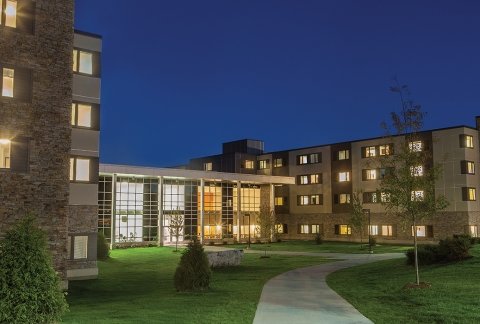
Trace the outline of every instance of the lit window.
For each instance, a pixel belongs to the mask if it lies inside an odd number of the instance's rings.
[[[268,160],[260,160],[259,163],[259,169],[267,169],[268,165]]]
[[[419,237],[425,237],[427,236],[426,229],[427,231],[426,226],[416,226],[416,236]],[[412,225],[412,236],[414,236],[415,235],[414,228]]]
[[[475,188],[465,187],[463,188],[464,196],[464,200],[467,201],[476,201],[476,190]]]
[[[377,193],[375,192],[364,192],[363,195],[363,202],[366,203],[376,203],[378,202],[377,197]]]
[[[469,228],[469,232],[468,234],[472,237],[476,237],[474,238],[478,237],[478,226],[474,225],[470,225]]]
[[[87,258],[88,244],[88,236],[75,236],[74,239],[74,248],[73,253],[74,259],[85,259]]]
[[[275,196],[274,201],[275,206],[283,206],[284,204],[284,197],[276,197]]]
[[[369,228],[369,235],[375,236],[378,235],[378,225],[369,225],[368,230]]]
[[[413,142],[409,142],[409,150],[412,152],[419,152],[423,151],[424,147],[423,142],[421,141],[411,141]]]
[[[308,181],[308,176],[306,175],[302,175],[298,177],[299,179],[299,184],[306,184],[310,183]]]
[[[319,158],[319,154],[317,153],[312,153],[314,154],[310,154],[310,160],[309,162],[313,164],[314,163],[318,163],[320,162]]]
[[[350,181],[350,172],[339,172],[338,175],[338,181],[341,182],[345,182]]]
[[[248,169],[254,169],[254,161],[250,160],[245,160],[245,168]]]
[[[310,198],[310,204],[313,205],[319,205],[323,202],[321,202],[321,198],[320,195],[311,195]]]
[[[298,164],[302,165],[304,164],[308,164],[308,155],[301,155],[299,156],[298,157]]]
[[[207,162],[205,163],[204,164],[204,171],[212,171],[213,169],[213,163],[211,162]]]
[[[348,225],[335,225],[335,234],[340,235],[351,235],[351,227]]]
[[[70,158],[70,180],[73,181],[90,181],[90,159],[82,158]]]
[[[463,173],[470,174],[475,174],[475,166],[474,162],[470,161],[461,161],[464,162],[465,167],[464,168],[465,172],[461,172]]]
[[[300,234],[309,234],[309,225],[305,224],[303,224],[299,225],[300,229],[299,227]]]
[[[85,52],[80,50],[74,49],[73,52],[73,71],[91,75],[93,74],[93,54],[88,52]]]
[[[420,190],[421,191],[412,191],[411,194],[411,201],[423,201],[424,199],[424,191]]]
[[[76,126],[90,128],[92,127],[92,105],[87,104],[73,103],[72,104],[72,121],[71,119],[72,126]]]
[[[3,75],[2,92],[2,96],[7,97],[13,97],[14,95],[14,71],[13,69],[3,68]]]
[[[339,204],[349,204],[350,202],[351,197],[350,194],[339,194]]]
[[[10,163],[11,145],[11,141],[7,139],[0,139],[0,169],[9,169],[10,167]]]
[[[381,200],[382,203],[389,202],[390,200],[390,193],[381,192],[380,196]]]
[[[320,225],[318,224],[315,224],[311,225],[311,232],[312,234],[316,234],[320,233]]]
[[[338,151],[338,160],[348,160],[349,158],[349,150],[340,150],[342,151]]]
[[[383,225],[382,228],[382,236],[393,236],[393,226],[391,225]]]
[[[278,159],[274,159],[273,162],[273,167],[282,167],[283,165],[283,159],[281,158],[276,158]]]
[[[15,0],[6,0],[5,13],[5,26],[9,27],[16,28],[17,24],[17,1]],[[1,5],[3,3],[1,2],[0,2]]]
[[[298,196],[298,199],[299,205],[303,206],[308,205],[309,205],[309,196],[305,195],[300,195],[302,196]]]
[[[411,175],[416,177],[425,175],[424,174],[424,171],[423,166],[412,166],[411,168],[410,166]]]
[[[371,146],[363,148],[365,149],[365,157],[375,157],[376,155],[376,150],[375,146]]]
[[[467,135],[465,135],[464,138],[465,144],[464,144],[466,148],[474,148],[473,136]]]
[[[310,183],[312,184],[316,184],[320,183],[320,174],[313,174],[311,175],[310,176]]]
[[[284,234],[284,225],[282,224],[276,224],[275,227],[275,232],[279,234]]]
[[[377,178],[377,170],[375,169],[368,169],[366,170],[365,171],[365,180],[376,180]]]
[[[391,154],[390,145],[388,144],[386,145],[380,145],[379,148],[379,155],[382,156],[386,156]]]

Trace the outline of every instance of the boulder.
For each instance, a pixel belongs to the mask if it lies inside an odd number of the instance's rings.
[[[219,267],[224,267],[239,266],[244,254],[243,250],[225,250],[227,251],[212,252],[208,252],[207,255],[210,267],[214,268]]]

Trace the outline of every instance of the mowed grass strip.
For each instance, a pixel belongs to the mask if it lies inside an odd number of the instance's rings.
[[[252,323],[262,288],[267,281],[277,275],[290,270],[325,263],[326,259],[316,257],[292,256],[272,256],[263,260],[257,255],[245,255],[240,267],[218,269],[214,270],[210,290],[203,293],[177,293],[173,286],[173,274],[182,253],[173,253],[171,248],[135,248],[137,249],[113,250],[109,261],[99,262],[100,276],[98,280],[70,282],[68,297],[70,312],[62,319],[66,323]]]
[[[313,241],[291,240],[293,241],[285,241],[274,243],[256,243],[250,245],[250,249],[255,250],[280,251],[303,252],[332,253],[345,253],[362,254],[369,253],[368,245],[366,243],[362,244],[353,242],[324,242],[321,244],[317,244]],[[403,253],[408,250],[412,246],[384,244],[379,244],[371,249],[376,253]],[[248,244],[237,244],[233,245],[225,245],[225,247],[232,247],[245,249]]]
[[[480,245],[476,245],[472,250],[474,258],[457,263],[442,265],[424,266],[420,267],[420,275],[421,281],[431,283],[431,288],[425,289],[403,289],[404,284],[415,281],[414,267],[405,265],[405,259],[389,260],[350,268],[333,273],[327,277],[328,285],[357,308],[360,312],[376,323],[480,323]]]

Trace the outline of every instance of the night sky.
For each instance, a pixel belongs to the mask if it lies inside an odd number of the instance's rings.
[[[456,125],[474,125],[474,116],[480,114],[480,0],[410,0],[406,1],[364,0],[154,0],[134,1],[112,0],[76,0],[76,29],[103,35],[102,88],[101,162],[157,166],[170,166],[186,163],[189,158],[220,153],[222,142],[245,138],[264,139],[267,152],[384,135],[379,123],[389,118],[389,112],[399,109],[399,97],[388,90],[394,76],[411,87],[412,98],[428,112],[425,129],[446,127]]]

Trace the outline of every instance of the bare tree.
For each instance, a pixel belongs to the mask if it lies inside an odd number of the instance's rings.
[[[175,251],[178,251],[178,242],[180,237],[183,233],[184,225],[184,217],[180,211],[176,210],[177,211],[173,211],[170,215],[170,220],[168,229],[171,237],[175,237]]]
[[[350,217],[350,223],[353,229],[360,234],[360,242],[363,243],[363,235],[364,229],[367,223],[366,217],[363,206],[362,194],[361,190],[353,193],[350,205],[351,206]]]
[[[261,238],[273,240],[275,233],[275,226],[276,218],[275,211],[270,209],[270,206],[266,204],[263,204],[260,209],[260,212],[258,216],[256,221],[257,225],[256,224],[256,229],[258,233]]]

